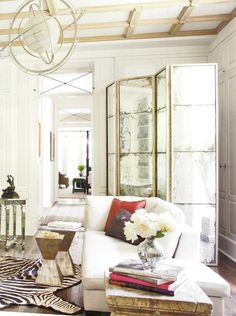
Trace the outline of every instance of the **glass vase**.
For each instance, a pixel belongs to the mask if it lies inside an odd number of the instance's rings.
[[[144,269],[152,269],[156,267],[157,262],[163,258],[163,250],[162,246],[158,243],[157,238],[153,237],[148,237],[150,238],[147,238],[142,242],[138,245],[138,254],[140,259],[141,259]]]

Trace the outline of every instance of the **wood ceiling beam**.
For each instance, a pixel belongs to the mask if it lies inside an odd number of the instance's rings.
[[[131,36],[134,32],[137,25],[138,21],[140,17],[141,11],[136,9],[135,9],[131,11],[129,17],[128,22],[129,26],[128,27],[125,35],[127,38]]]
[[[236,15],[236,7],[235,9],[231,11],[231,13],[227,15],[223,21],[218,25],[216,29],[217,33],[218,33],[233,19]]]
[[[175,35],[181,28],[185,22],[188,17],[189,17],[192,12],[193,9],[192,2],[190,2],[189,6],[187,6],[183,7],[178,17],[178,23],[172,25],[169,31],[170,35]]]
[[[83,30],[96,29],[120,28],[125,28],[129,26],[129,25],[128,21],[115,21],[113,22],[89,23],[79,23],[79,29]],[[219,14],[215,15],[195,16],[192,16],[188,17],[185,21],[185,23],[198,22],[202,22],[219,21],[228,20],[229,15],[227,14]],[[149,26],[153,25],[170,24],[177,24],[179,19],[175,18],[162,18],[160,19],[146,19],[137,21],[137,25],[135,26]],[[8,35],[9,33],[9,29],[0,29],[0,35]],[[16,34],[18,33],[18,29],[13,29],[11,34]],[[72,27],[67,29],[69,30],[73,28]]]
[[[195,16],[189,16],[185,21],[186,23],[197,22],[205,22],[218,21],[222,21],[229,15],[227,14],[214,14],[216,15],[211,15]]]
[[[132,35],[131,37],[127,38],[123,35],[116,35],[102,36],[80,37],[78,42],[85,43],[93,42],[106,41],[129,40],[132,39],[140,39],[161,38],[168,38],[173,37],[173,36],[168,33],[170,32],[157,32],[155,33],[145,33]],[[208,29],[206,30],[200,30],[184,31],[180,31],[175,34],[174,37],[193,36],[210,35],[215,35],[217,34],[216,29]],[[64,39],[64,43],[71,43],[74,39],[69,37]],[[18,41],[16,41],[11,45],[14,46],[20,46],[22,42]],[[7,45],[7,42],[0,42],[0,47],[3,47]]]

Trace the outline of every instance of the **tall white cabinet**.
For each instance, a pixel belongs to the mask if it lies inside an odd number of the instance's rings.
[[[219,73],[218,87],[219,99],[219,177],[219,250],[236,262],[236,34],[236,20],[231,23],[218,38],[212,46],[209,56],[209,61],[218,63]]]

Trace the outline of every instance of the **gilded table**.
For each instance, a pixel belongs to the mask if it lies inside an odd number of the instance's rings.
[[[195,282],[190,281],[173,296],[169,296],[122,287],[110,285],[106,279],[106,301],[112,312],[111,316],[135,316],[139,315],[146,316],[197,316],[212,316],[212,303],[208,297]]]
[[[5,238],[1,239],[0,241],[1,241],[5,242],[5,246],[6,250],[8,250],[11,244],[15,244],[20,243],[22,247],[22,249],[24,249],[25,243],[25,213],[26,199],[5,199],[1,198],[0,201],[0,224],[1,226],[1,221],[3,217],[3,212],[5,212]],[[16,222],[17,206],[21,207],[20,208],[21,230],[21,237],[19,242],[17,241],[16,236]],[[10,219],[10,215],[12,212],[13,220],[13,236],[11,240],[9,235]]]

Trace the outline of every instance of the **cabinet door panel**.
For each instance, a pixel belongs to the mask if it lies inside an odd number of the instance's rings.
[[[218,94],[219,114],[219,134],[218,132],[219,138],[219,191],[222,192],[226,192],[226,179],[225,181],[226,175],[226,149],[227,151],[226,142],[226,132],[227,134],[226,125],[226,116],[227,110],[224,105],[227,103],[225,91],[225,82],[223,81],[219,83]]]
[[[229,153],[229,161],[230,171],[229,175],[230,183],[229,193],[232,195],[236,195],[236,144],[235,140],[236,130],[236,108],[235,104],[236,96],[236,74],[233,75],[233,76],[228,79],[228,91],[229,103],[228,101],[229,109],[229,140],[230,144]]]

